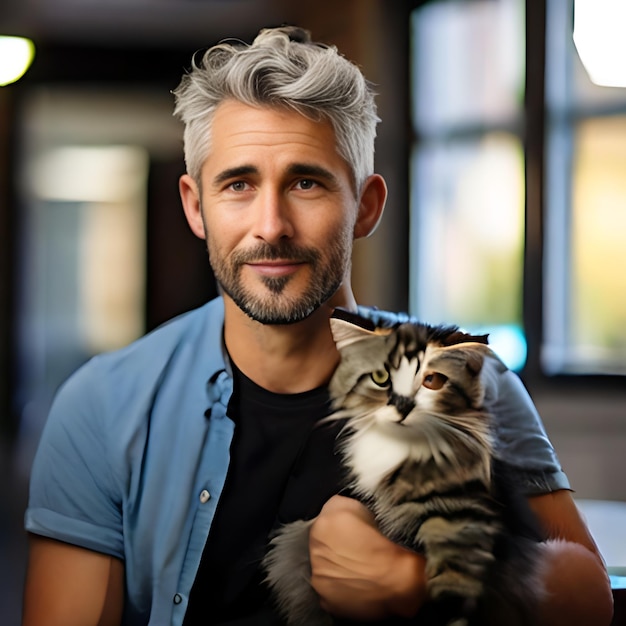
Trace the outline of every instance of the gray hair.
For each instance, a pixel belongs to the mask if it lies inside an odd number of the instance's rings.
[[[184,75],[178,87],[174,90],[175,104],[174,114],[184,123],[184,147],[187,172],[199,183],[202,164],[210,152],[210,129],[215,110],[225,100],[232,99],[253,106],[286,107],[316,121],[329,120],[334,130],[339,153],[351,167],[357,191],[374,169],[374,143],[378,119],[373,90],[358,67],[340,54],[334,46],[312,42],[308,31],[295,27],[280,27],[261,30],[251,45],[236,41],[225,41],[205,50],[198,63],[195,54],[190,72]]]

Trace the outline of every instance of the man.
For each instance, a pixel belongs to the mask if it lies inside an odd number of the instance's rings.
[[[26,526],[32,536],[24,606],[24,626],[103,626],[123,624],[280,624],[263,582],[259,564],[275,525],[303,517],[317,518],[311,533],[312,583],[324,608],[340,617],[366,621],[394,619],[419,625],[419,609],[426,600],[423,558],[392,543],[381,535],[368,511],[356,501],[338,495],[342,478],[333,450],[334,432],[315,425],[329,411],[326,385],[339,361],[327,320],[335,306],[347,307],[386,324],[395,317],[358,307],[350,287],[350,257],[353,240],[371,234],[381,217],[387,192],[383,179],[373,172],[373,146],[377,119],[373,96],[360,71],[330,47],[310,43],[305,31],[286,28],[262,31],[252,45],[224,43],[209,50],[176,89],[176,112],[184,122],[187,172],[179,181],[182,204],[192,232],[207,241],[210,260],[223,297],[166,325],[118,353],[96,357],[71,378],[56,397],[34,465]],[[609,624],[612,600],[603,564],[569,494],[568,485],[536,414],[513,374],[503,380],[498,415],[504,451],[519,470],[519,479],[552,542],[545,544],[545,580],[549,594],[541,608],[541,624]]]

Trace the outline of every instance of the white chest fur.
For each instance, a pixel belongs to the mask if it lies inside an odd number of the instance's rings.
[[[413,444],[396,437],[389,436],[382,428],[372,428],[355,434],[348,445],[348,464],[350,468],[358,478],[357,487],[366,494],[372,493],[379,483],[411,455]]]

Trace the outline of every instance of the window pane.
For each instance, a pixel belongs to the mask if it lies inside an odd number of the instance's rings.
[[[489,332],[492,344],[511,368],[522,368],[527,350],[521,327],[523,211],[524,200],[522,147],[515,130],[521,127],[524,86],[524,2],[520,0],[472,0],[428,3],[414,11],[412,23],[413,121],[418,139],[412,160],[410,312],[431,323],[456,323],[468,329]]]
[[[411,310],[420,318],[433,323],[450,322],[472,329],[483,329],[493,334],[490,341],[512,368],[522,367],[525,357],[525,346],[521,337],[521,315],[524,185],[522,148],[518,137],[502,133],[489,133],[476,140],[459,141],[448,144],[439,143],[418,148],[413,161],[413,182],[411,241],[412,258],[411,263]],[[493,343],[499,336],[504,338],[498,347]]]
[[[471,2],[433,2],[413,12],[413,67],[414,121],[422,134],[440,131],[449,131],[453,126],[501,122],[507,122],[515,118],[523,95],[524,63],[524,32],[523,3],[518,0],[475,0]]]
[[[552,371],[566,371],[582,373],[626,373],[626,239],[626,116],[604,118],[591,118],[577,126],[574,136],[575,153],[572,172],[572,211],[568,245],[571,256],[569,288],[565,290],[566,308],[562,332],[550,334],[546,351],[546,366]],[[566,280],[566,275],[552,274],[552,282]]]
[[[21,277],[22,300],[20,304],[21,351],[24,361],[23,380],[32,379],[35,359],[46,374],[51,389],[88,357],[98,352],[122,347],[144,332],[146,195],[148,168],[148,157],[144,149],[131,146],[65,146],[43,151],[27,164],[28,178],[32,183],[26,209],[23,245],[26,252]]]

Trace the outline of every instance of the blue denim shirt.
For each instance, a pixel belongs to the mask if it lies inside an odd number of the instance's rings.
[[[30,497],[24,523],[28,531],[123,559],[126,573],[125,625],[181,625],[229,465],[229,451],[234,425],[225,413],[233,389],[222,343],[223,301],[219,298],[168,323],[120,351],[95,357],[80,369],[59,389],[44,430],[32,470]],[[539,418],[519,379],[509,371],[502,379],[494,411],[498,420],[500,445],[505,459],[517,466],[529,494],[569,487]],[[393,323],[398,317],[363,307],[360,312],[380,323]]]

